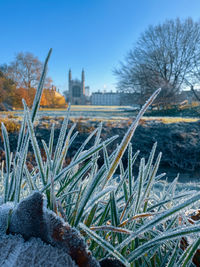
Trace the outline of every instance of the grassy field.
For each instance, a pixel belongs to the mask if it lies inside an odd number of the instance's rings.
[[[80,119],[81,121],[87,120],[94,121],[117,122],[123,121],[123,122],[131,120],[137,115],[138,111],[131,111],[132,107],[130,106],[100,106],[78,105],[72,105],[71,107],[70,118],[74,120]],[[161,116],[145,116],[141,119],[144,121],[158,121],[166,124],[170,123],[193,122],[200,120],[198,117],[194,118],[195,117],[175,117],[169,116],[171,117]],[[53,118],[64,117],[67,109],[40,109],[38,113],[38,118]],[[17,110],[19,111],[0,112],[0,119],[3,119],[21,120],[24,111]]]
[[[151,121],[152,120],[159,121],[166,124],[171,123],[189,122],[195,122],[199,120],[199,118],[193,118],[177,117],[143,117],[143,120]]]
[[[113,111],[113,110],[117,111],[122,110],[132,110],[132,107],[130,106],[113,106],[91,105],[71,105],[71,111],[97,111],[101,110],[102,112],[102,110],[107,111]],[[45,108],[46,109],[40,108],[40,110],[49,110],[49,111],[53,109],[49,109]],[[58,110],[66,110],[64,109],[55,109]]]

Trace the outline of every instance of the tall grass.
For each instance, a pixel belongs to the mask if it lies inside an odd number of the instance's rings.
[[[133,177],[133,168],[135,168],[135,161],[140,152],[133,153],[132,137],[143,114],[159,93],[159,88],[145,104],[127,131],[123,139],[116,149],[109,156],[107,146],[118,137],[114,135],[105,141],[101,140],[102,124],[90,134],[77,151],[68,166],[64,167],[65,158],[72,143],[78,135],[75,123],[70,129],[68,125],[70,110],[69,106],[62,124],[55,151],[53,147],[54,139],[54,125],[52,125],[51,132],[48,143],[42,142],[46,157],[46,161],[42,157],[34,129],[34,123],[39,106],[46,74],[47,64],[51,53],[51,49],[44,64],[44,68],[31,112],[23,100],[24,115],[19,134],[16,152],[14,156],[10,150],[8,134],[6,128],[2,122],[2,131],[6,161],[1,163],[1,181],[4,185],[1,192],[4,202],[13,201],[17,204],[20,200],[35,190],[42,192],[46,195],[48,208],[59,214],[72,226],[79,228],[83,234],[94,256],[98,259],[111,255],[119,260],[126,266],[190,266],[192,258],[199,245],[199,238],[200,226],[198,221],[191,224],[186,215],[186,210],[197,207],[200,199],[200,193],[195,191],[176,191],[177,179],[171,184],[167,185],[162,180],[164,173],[159,173],[159,165],[162,155],[160,152],[156,157],[156,142],[151,150],[148,160],[141,158],[137,177]],[[29,171],[26,164],[26,160],[29,144],[31,143],[37,164],[33,170]],[[185,251],[180,250],[180,238],[190,235],[194,241]],[[100,168],[98,165],[99,151],[103,149],[104,163]],[[122,157],[128,147],[128,158],[127,167],[123,166]],[[86,145],[94,137],[94,144],[86,151]],[[121,170],[119,174],[115,173],[117,168]]]

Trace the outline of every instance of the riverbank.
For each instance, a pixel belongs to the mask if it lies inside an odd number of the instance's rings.
[[[161,151],[163,154],[160,166],[160,171],[166,172],[169,179],[173,179],[179,172],[180,176],[180,180],[185,182],[200,180],[200,121],[168,123],[165,122],[164,124],[162,120],[147,120],[143,119],[136,130],[132,140],[133,147],[133,151],[140,150],[140,154],[136,163],[137,167],[139,163],[139,159],[142,157],[148,158],[149,153],[154,143],[157,141],[157,153]],[[71,145],[68,152],[66,160],[66,164],[68,164],[75,153],[80,146],[88,136],[100,123],[98,119],[90,120],[77,118],[70,121],[70,126],[75,121],[77,125],[75,129],[80,132]],[[126,120],[105,120],[103,124],[101,136],[103,140],[115,135],[119,135],[115,142],[114,142],[108,146],[108,153],[110,154],[120,142],[128,128],[132,120],[128,119]],[[43,155],[42,140],[48,143],[52,123],[55,123],[55,141],[54,148],[58,138],[59,132],[63,118],[61,117],[55,119],[50,117],[42,117],[37,123],[35,127],[36,136]],[[18,131],[11,131],[9,135],[11,151],[15,152],[18,135]],[[4,150],[2,138],[0,140],[0,160],[4,160]],[[28,155],[28,162],[29,166],[34,165],[34,158],[31,152]],[[123,157],[123,162],[126,166],[127,158],[127,152]],[[88,144],[87,149],[94,143],[94,137]],[[99,165],[103,165],[103,154],[99,161]]]

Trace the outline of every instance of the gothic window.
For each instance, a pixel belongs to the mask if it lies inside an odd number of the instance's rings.
[[[72,96],[75,97],[81,97],[81,88],[78,86],[73,86],[72,91]]]

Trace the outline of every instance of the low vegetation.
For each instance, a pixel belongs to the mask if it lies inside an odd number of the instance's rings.
[[[200,243],[199,235],[200,231],[199,222],[192,219],[189,212],[191,208],[197,209],[200,198],[200,192],[185,189],[177,191],[176,187],[178,178],[168,185],[160,179],[166,175],[159,172],[159,164],[163,153],[159,153],[155,160],[156,142],[154,145],[147,161],[141,157],[137,178],[132,175],[135,161],[139,155],[139,151],[133,154],[130,141],[141,118],[146,110],[160,92],[158,89],[146,103],[130,126],[116,150],[108,154],[107,146],[118,136],[113,136],[102,142],[100,136],[102,125],[93,130],[74,155],[70,163],[64,167],[63,165],[67,152],[78,133],[74,131],[76,124],[74,123],[68,130],[69,114],[70,106],[64,118],[55,150],[53,152],[54,125],[52,125],[50,138],[48,143],[43,141],[43,149],[46,155],[45,159],[42,158],[40,150],[35,134],[33,125],[40,102],[46,72],[46,68],[50,53],[49,53],[44,68],[31,112],[23,100],[24,110],[24,117],[21,125],[15,156],[10,151],[8,134],[3,122],[2,127],[6,161],[1,163],[1,194],[4,202],[12,201],[16,204],[22,199],[33,191],[40,191],[46,195],[48,208],[60,215],[72,226],[78,228],[84,237],[93,255],[98,259],[110,256],[118,259],[126,266],[190,266],[194,255]],[[37,166],[32,171],[28,169],[26,162],[29,144],[32,145]],[[97,162],[100,150],[103,150],[104,164],[99,168]],[[192,237],[192,242],[181,248],[181,238]],[[124,168],[122,158],[128,148],[128,167]],[[86,145],[93,136],[95,136],[94,144],[90,149],[85,150]],[[120,168],[120,174],[115,176],[116,168]]]
[[[168,109],[156,110],[150,110],[145,114],[148,116],[162,116],[179,117],[199,117],[200,113],[200,106],[198,102],[198,105],[190,104],[192,105],[186,105],[182,107],[177,106],[173,106],[166,108]]]
[[[13,120],[5,118],[6,119],[0,119],[0,122],[3,123],[7,130],[7,132],[11,132],[10,133],[19,131],[20,127],[20,123],[15,121],[16,120]],[[1,128],[2,123],[0,126],[0,130]],[[0,136],[2,136],[1,133]]]

